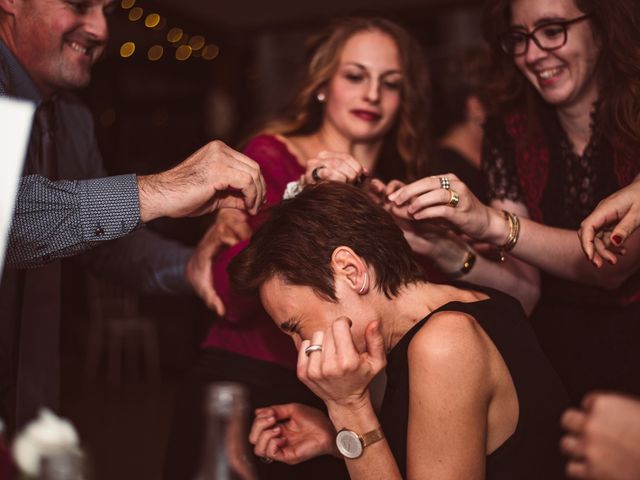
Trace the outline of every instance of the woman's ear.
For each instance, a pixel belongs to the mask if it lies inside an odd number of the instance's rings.
[[[367,266],[363,259],[356,254],[351,248],[344,246],[340,246],[335,249],[332,255],[331,262],[332,268],[337,282],[341,280],[345,281],[349,288],[361,295],[367,293],[369,289],[369,276]]]

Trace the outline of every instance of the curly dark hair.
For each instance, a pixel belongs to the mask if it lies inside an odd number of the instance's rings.
[[[599,86],[598,121],[607,137],[614,139],[622,137],[634,143],[640,143],[640,3],[636,0],[574,0],[577,8],[582,12],[590,15],[589,20],[602,46],[597,71]],[[483,28],[485,38],[491,47],[494,75],[493,94],[506,110],[526,102],[530,109],[535,109],[540,100],[535,90],[517,69],[511,58],[502,52],[499,36],[510,28],[511,0],[486,0],[484,7]]]

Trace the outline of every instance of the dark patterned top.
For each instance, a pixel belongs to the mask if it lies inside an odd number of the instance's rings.
[[[536,122],[520,112],[513,113],[501,118],[490,119],[485,126],[485,140],[483,146],[483,167],[489,183],[489,198],[498,200],[507,199],[522,203],[526,206],[532,219],[543,224],[558,228],[577,230],[581,222],[603,199],[631,182],[640,171],[640,162],[636,161],[635,152],[640,146],[633,146],[619,140],[611,141],[603,135],[597,124],[593,125],[591,139],[582,155],[575,154],[570,141],[562,128],[553,107],[541,107],[540,121]],[[543,296],[557,297],[565,301],[595,302],[601,304],[626,304],[640,300],[640,275],[637,271],[617,291],[611,292],[543,274]]]

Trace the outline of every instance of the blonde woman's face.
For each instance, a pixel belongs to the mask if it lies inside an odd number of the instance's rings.
[[[386,34],[376,31],[363,31],[352,36],[344,45],[337,70],[323,92],[326,97],[324,122],[351,141],[372,142],[381,140],[391,129],[395,121],[401,104],[403,75],[398,48],[394,40]]]

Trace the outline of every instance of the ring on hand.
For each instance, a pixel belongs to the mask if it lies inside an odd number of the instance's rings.
[[[308,356],[310,356],[310,354],[317,351],[321,352],[322,350],[322,345],[316,344],[312,344],[305,348],[305,354]]]
[[[444,177],[439,177],[440,183],[441,188],[447,190],[451,189],[450,188],[450,182],[448,178],[443,176]]]
[[[311,174],[312,178],[315,182],[320,182],[322,179],[319,175],[318,171],[326,167],[323,166],[320,166],[313,169]]]
[[[274,460],[271,458],[267,456],[261,456],[260,459],[261,462],[267,464],[273,463]]]
[[[449,198],[448,205],[455,208],[458,205],[459,201],[459,195],[457,191],[450,189],[449,192]]]

